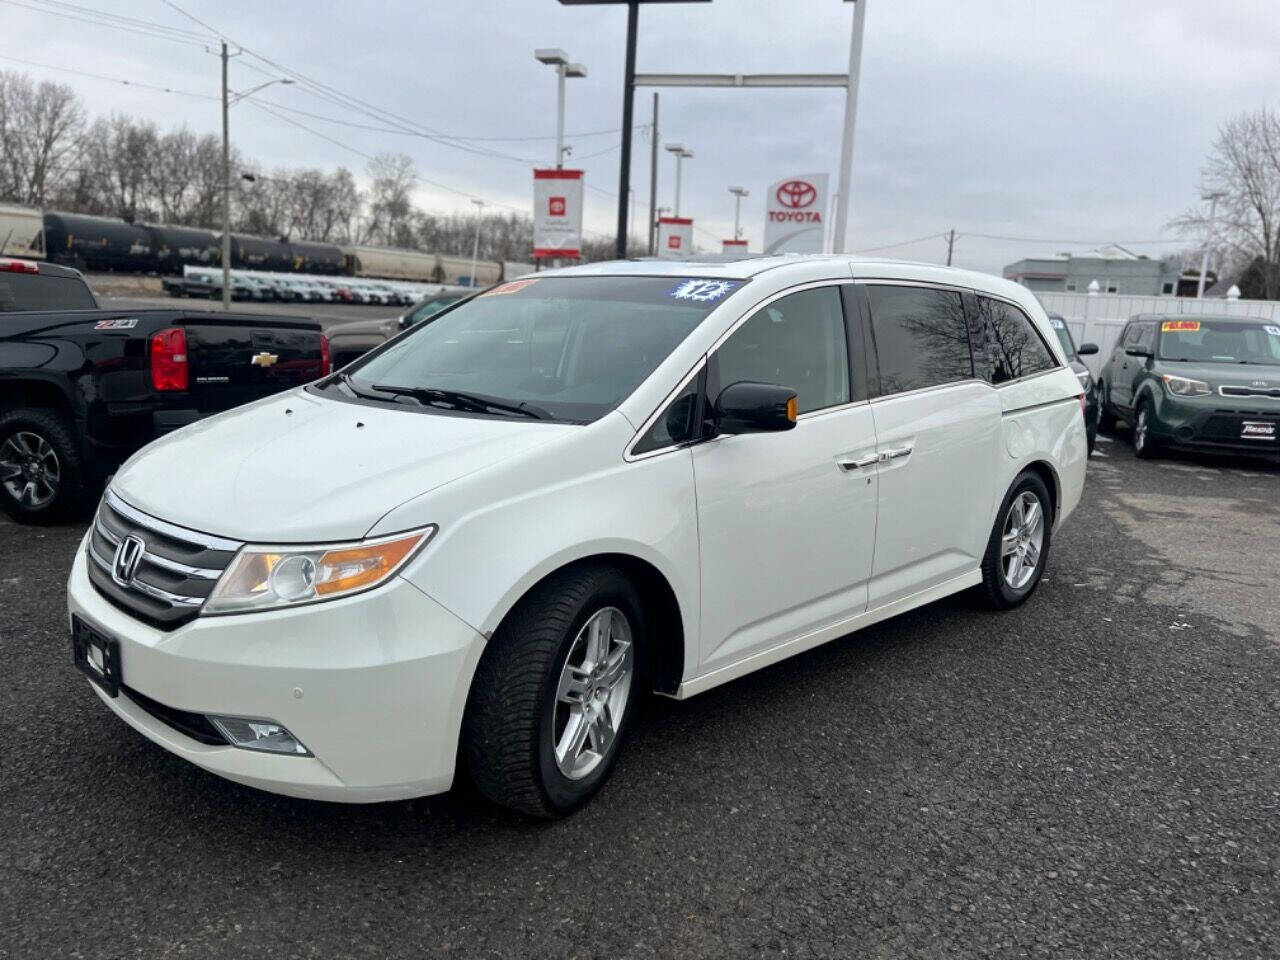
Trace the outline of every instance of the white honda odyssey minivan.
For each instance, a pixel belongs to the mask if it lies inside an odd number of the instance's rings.
[[[159,745],[220,776],[282,794],[357,803],[447,791],[461,762],[486,797],[533,815],[561,816],[583,803],[607,778],[644,694],[686,698],[867,625],[969,587],[998,610],[1021,604],[1038,586],[1054,534],[1081,498],[1087,449],[1080,388],[1036,299],[1015,283],[951,268],[843,257],[782,257],[723,263],[617,262],[554,270],[503,284],[453,306],[323,380],[187,426],[140,451],[112,479],[69,577],[74,658],[112,712]]]

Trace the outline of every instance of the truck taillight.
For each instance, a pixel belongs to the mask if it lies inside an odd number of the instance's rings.
[[[320,336],[321,366],[321,376],[327,376],[331,371],[331,354],[330,343],[328,338],[323,332]]]
[[[160,331],[151,337],[149,350],[151,379],[153,388],[158,391],[182,391],[188,389],[189,381],[189,372],[186,335],[184,329],[175,327]]]
[[[39,268],[38,264],[32,261],[9,259],[0,259],[0,270],[11,272],[39,273]]]

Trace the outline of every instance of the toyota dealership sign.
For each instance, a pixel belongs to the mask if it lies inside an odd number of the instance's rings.
[[[823,253],[826,233],[826,221],[829,202],[828,175],[824,173],[791,177],[772,184],[767,191],[768,200],[763,250],[765,254],[790,252],[799,253]]]
[[[581,170],[551,169],[536,169],[534,173],[534,245],[533,256],[537,259],[575,259],[580,257],[582,229],[583,197],[583,175]]]

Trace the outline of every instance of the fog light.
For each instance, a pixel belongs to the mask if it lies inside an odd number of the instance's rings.
[[[209,719],[234,747],[278,754],[301,756],[311,756],[310,751],[283,726],[272,721],[210,715]]]

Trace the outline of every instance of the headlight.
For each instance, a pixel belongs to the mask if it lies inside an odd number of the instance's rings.
[[[1211,387],[1205,382],[1173,375],[1165,374],[1160,377],[1170,394],[1181,397],[1192,396],[1205,396],[1211,393]]]
[[[229,613],[279,608],[338,598],[375,587],[392,577],[414,553],[430,540],[437,528],[432,526],[422,530],[375,540],[327,546],[247,546],[241,549],[220,578],[203,609],[203,613]]]
[[[1090,388],[1091,382],[1091,376],[1088,370],[1085,371],[1077,372],[1076,375],[1081,387],[1087,392]]]

